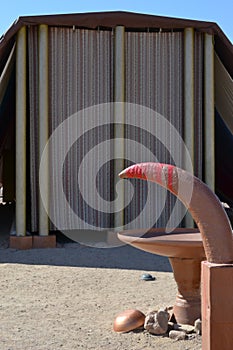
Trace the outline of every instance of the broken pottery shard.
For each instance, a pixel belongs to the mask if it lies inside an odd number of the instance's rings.
[[[145,319],[144,328],[150,333],[155,335],[159,335],[164,334],[167,332],[168,328],[169,313],[165,310],[159,310],[158,312],[156,311],[151,312],[147,315]]]
[[[130,309],[122,312],[118,314],[114,321],[113,330],[116,332],[128,332],[143,326],[145,319],[145,315],[140,311],[136,309]]]
[[[186,336],[186,333],[183,331],[181,331],[173,330],[169,332],[169,338],[175,340],[185,340]]]

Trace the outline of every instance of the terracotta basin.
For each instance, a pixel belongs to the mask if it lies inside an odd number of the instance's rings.
[[[170,233],[166,233],[164,229],[151,229],[147,232],[144,230],[127,230],[118,233],[118,238],[125,243],[129,244],[139,249],[152,253],[168,257],[172,267],[178,291],[173,309],[174,315],[177,322],[183,324],[194,324],[195,320],[201,317],[201,299],[200,290],[201,268],[201,261],[206,259],[201,234],[195,229],[179,228],[174,230]]]
[[[203,259],[205,258],[205,254],[201,235],[199,231],[195,229],[179,228],[174,229],[171,233],[165,233],[165,230],[160,228],[151,229],[145,233],[140,229],[136,230],[126,230],[118,233],[118,238],[124,242],[140,249],[151,253],[169,257],[170,258],[186,258]]]

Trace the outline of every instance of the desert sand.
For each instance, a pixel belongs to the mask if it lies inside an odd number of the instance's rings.
[[[80,349],[111,350],[142,350],[157,349],[178,350],[201,350],[201,336],[191,340],[175,341],[163,336],[154,336],[142,330],[126,333],[115,333],[112,328],[115,316],[120,312],[126,309],[136,308],[145,313],[163,307],[173,305],[176,293],[176,286],[168,259],[163,257],[144,252],[129,246],[124,246],[112,248],[97,248],[75,243],[58,244],[58,248],[50,249],[36,249],[24,251],[9,249],[7,239],[1,243],[0,256],[0,350],[55,350],[59,349],[70,350]],[[152,281],[141,281],[141,275],[146,272],[151,273],[156,279]]]

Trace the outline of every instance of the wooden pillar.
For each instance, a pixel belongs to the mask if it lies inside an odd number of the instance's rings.
[[[194,165],[194,105],[194,28],[186,28],[184,31],[184,140],[187,148],[189,152],[193,167]],[[189,213],[187,213],[185,219],[185,225],[188,227],[193,227],[193,221]],[[184,169],[189,171],[192,170],[188,168],[189,161],[186,159],[184,159]]]
[[[49,88],[48,79],[49,75],[48,70],[48,26],[43,24],[39,25],[39,151],[38,160],[40,165],[41,158],[49,137]],[[47,151],[46,156],[43,156],[43,169],[40,168],[40,188],[43,192],[43,202],[39,192],[39,236],[33,236],[33,248],[52,248],[56,247],[56,235],[49,235],[49,214],[45,208],[49,209],[49,156]]]
[[[114,136],[115,140],[114,147],[114,157],[115,161],[114,178],[115,187],[119,180],[118,174],[124,169],[124,115],[124,108],[125,88],[124,84],[125,72],[124,44],[125,28],[122,26],[117,26],[115,30],[115,78],[114,95],[115,105],[114,111],[115,123],[119,123],[121,125],[115,125]],[[117,204],[114,209],[115,213],[115,227],[119,229],[119,228],[123,228],[124,222],[124,216],[123,212],[124,204],[124,183],[122,182],[117,186],[118,194]]]
[[[32,236],[27,236],[26,233],[26,128],[27,86],[27,70],[26,66],[27,58],[27,38],[26,27],[24,26],[18,31],[16,41],[16,161],[16,191],[15,195],[16,199],[16,236],[10,236],[10,248],[17,249],[32,249]]]
[[[214,55],[213,36],[205,33],[204,58],[204,126],[205,158],[205,181],[210,188],[214,191],[215,189],[215,140],[214,101]]]
[[[16,236],[26,236],[26,82],[27,78],[26,65],[26,28],[24,25],[19,31],[17,35],[16,56]]]
[[[15,60],[15,47],[16,45],[14,44],[7,61],[3,70],[0,77],[0,104],[1,104],[4,97],[11,75],[14,66]]]
[[[43,24],[39,26],[39,165],[40,163],[41,157],[48,139],[49,132],[48,127],[48,62],[48,26]],[[49,227],[48,214],[46,211],[40,195],[39,193],[39,236],[47,236],[49,232]],[[40,179],[43,183],[44,199],[47,203],[46,207],[48,208],[49,194],[49,170],[48,172],[49,164],[49,160],[47,157],[46,162],[46,166],[40,171],[43,171],[43,175]]]

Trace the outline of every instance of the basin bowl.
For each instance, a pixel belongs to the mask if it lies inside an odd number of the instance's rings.
[[[171,233],[166,233],[165,229],[157,228],[152,229],[146,230],[139,229],[133,230],[126,230],[118,233],[118,238],[122,241],[144,251],[159,255],[164,256],[171,258],[196,259],[205,259],[205,254],[201,235],[199,231],[195,229],[179,228],[173,229]]]
[[[175,280],[177,284],[177,294],[173,309],[174,315],[177,322],[183,324],[194,324],[195,320],[201,317],[201,300],[200,289],[201,267],[201,261],[206,259],[201,234],[197,229],[181,228],[177,228],[168,233],[162,228],[127,230],[118,233],[118,238],[123,242],[131,245],[137,248],[151,253],[168,257],[172,267]]]

